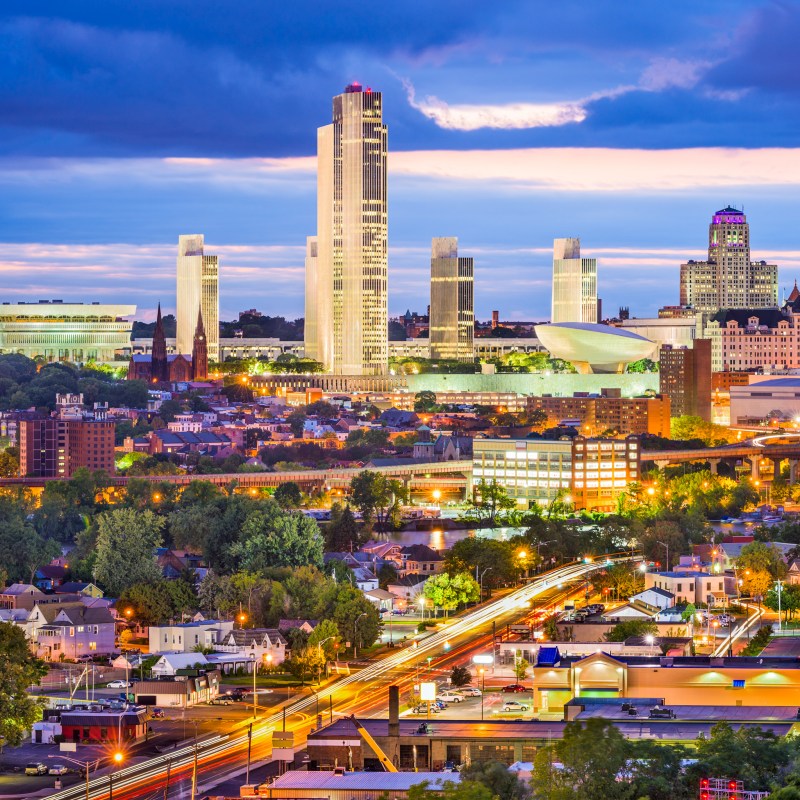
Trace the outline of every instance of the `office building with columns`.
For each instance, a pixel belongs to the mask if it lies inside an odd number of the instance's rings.
[[[715,312],[719,309],[740,309],[773,308],[778,306],[778,266],[764,261],[751,261],[749,226],[744,212],[728,206],[715,213],[709,226],[708,257],[706,261],[688,261],[680,266],[680,306],[690,306],[697,312]]]
[[[306,320],[305,351],[324,364],[326,369],[335,374],[359,376],[385,374],[388,363],[388,256],[387,225],[387,129],[382,120],[382,95],[354,82],[333,99],[333,123],[318,129],[318,179],[316,257],[308,256],[306,266],[314,272],[314,280],[306,280]]]
[[[435,359],[449,359],[467,362],[474,361],[473,337],[474,333],[474,267],[472,258],[459,258],[458,253],[458,239],[454,237],[432,239],[431,276],[431,300],[429,326],[430,358]]]
[[[192,353],[199,312],[201,312],[206,337],[208,358],[212,362],[219,362],[219,269],[218,256],[206,254],[204,250],[204,236],[200,234],[179,236],[179,251],[177,259],[176,315],[177,319],[176,338],[176,348],[178,353]]]
[[[580,238],[560,238],[554,240],[552,290],[552,304],[551,323],[569,322],[598,323],[597,273],[597,259],[581,258]]]

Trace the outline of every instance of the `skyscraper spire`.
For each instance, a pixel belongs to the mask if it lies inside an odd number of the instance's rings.
[[[156,322],[153,338],[151,363],[152,365],[151,376],[152,382],[167,382],[169,379],[169,368],[167,358],[167,354],[166,339],[164,331],[161,310],[159,301]]]
[[[192,374],[193,380],[205,380],[208,376],[208,346],[207,339],[203,322],[202,309],[199,309],[193,342],[192,357]]]

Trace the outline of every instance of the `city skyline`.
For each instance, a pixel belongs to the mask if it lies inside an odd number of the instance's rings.
[[[482,265],[475,277],[475,313],[483,319],[496,307],[504,318],[548,318],[549,242],[558,237],[581,236],[597,259],[605,312],[627,304],[635,315],[651,315],[661,303],[676,304],[680,263],[704,257],[704,220],[717,208],[742,205],[758,231],[757,255],[780,266],[779,286],[789,291],[800,268],[800,249],[791,233],[791,202],[800,182],[795,136],[794,86],[785,78],[800,17],[798,4],[709,3],[701,9],[624,9],[568,3],[533,10],[523,5],[478,11],[450,6],[373,10],[370,25],[308,24],[302,43],[287,32],[306,12],[302,3],[266,22],[257,4],[243,3],[239,18],[222,20],[210,4],[187,19],[172,9],[141,4],[134,15],[79,6],[39,8],[10,4],[0,24],[0,37],[17,60],[0,60],[5,135],[0,141],[0,257],[9,300],[61,297],[133,302],[152,316],[159,298],[171,312],[170,244],[181,230],[202,230],[221,263],[221,318],[255,305],[269,315],[302,316],[304,243],[315,219],[315,129],[326,122],[325,101],[352,80],[381,86],[387,123],[394,130],[389,165],[389,314],[424,307],[429,239],[451,232]],[[773,57],[767,65],[758,57],[768,36]],[[145,65],[136,56],[145,47],[150,57]]]

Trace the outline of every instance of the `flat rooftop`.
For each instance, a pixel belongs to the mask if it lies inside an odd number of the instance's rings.
[[[656,706],[668,709],[676,715],[674,719],[665,721],[674,723],[689,722],[709,722],[728,721],[732,723],[784,723],[792,725],[798,722],[798,706],[712,706],[663,704],[663,699],[615,698],[613,702],[592,702],[594,698],[577,698],[569,702],[570,707],[583,707],[573,719],[582,720],[590,718],[617,719],[628,722],[634,719],[627,710],[622,709],[623,704],[636,710],[638,718],[651,723],[649,716],[650,710]]]
[[[457,783],[461,780],[458,773],[427,772],[347,772],[338,775],[333,771],[305,771],[297,770],[287,772],[268,785],[273,789],[313,789],[325,792],[329,790],[352,791],[406,791],[412,786],[427,780],[429,789],[435,789],[447,781]]]

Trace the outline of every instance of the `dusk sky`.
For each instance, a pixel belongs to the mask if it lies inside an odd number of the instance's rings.
[[[269,315],[303,316],[303,243],[316,227],[315,128],[330,122],[331,98],[354,80],[384,93],[384,120],[389,129],[389,308],[392,315],[427,307],[431,236],[459,236],[461,254],[475,256],[476,314],[484,320],[495,307],[505,319],[547,319],[549,311],[552,238],[580,235],[584,254],[599,260],[599,291],[606,316],[627,304],[635,316],[653,315],[660,305],[677,303],[680,261],[703,257],[711,214],[728,204],[743,207],[751,225],[752,257],[779,263],[781,290],[800,276],[798,201],[800,185],[800,2],[642,2],[546,0],[493,3],[405,0],[399,3],[170,0],[36,2],[4,0],[0,14],[0,263],[4,301],[52,299],[137,303],[140,319],[153,317],[156,302],[174,309],[176,240],[181,233],[205,233],[208,251],[220,254],[221,319],[253,307]]]

